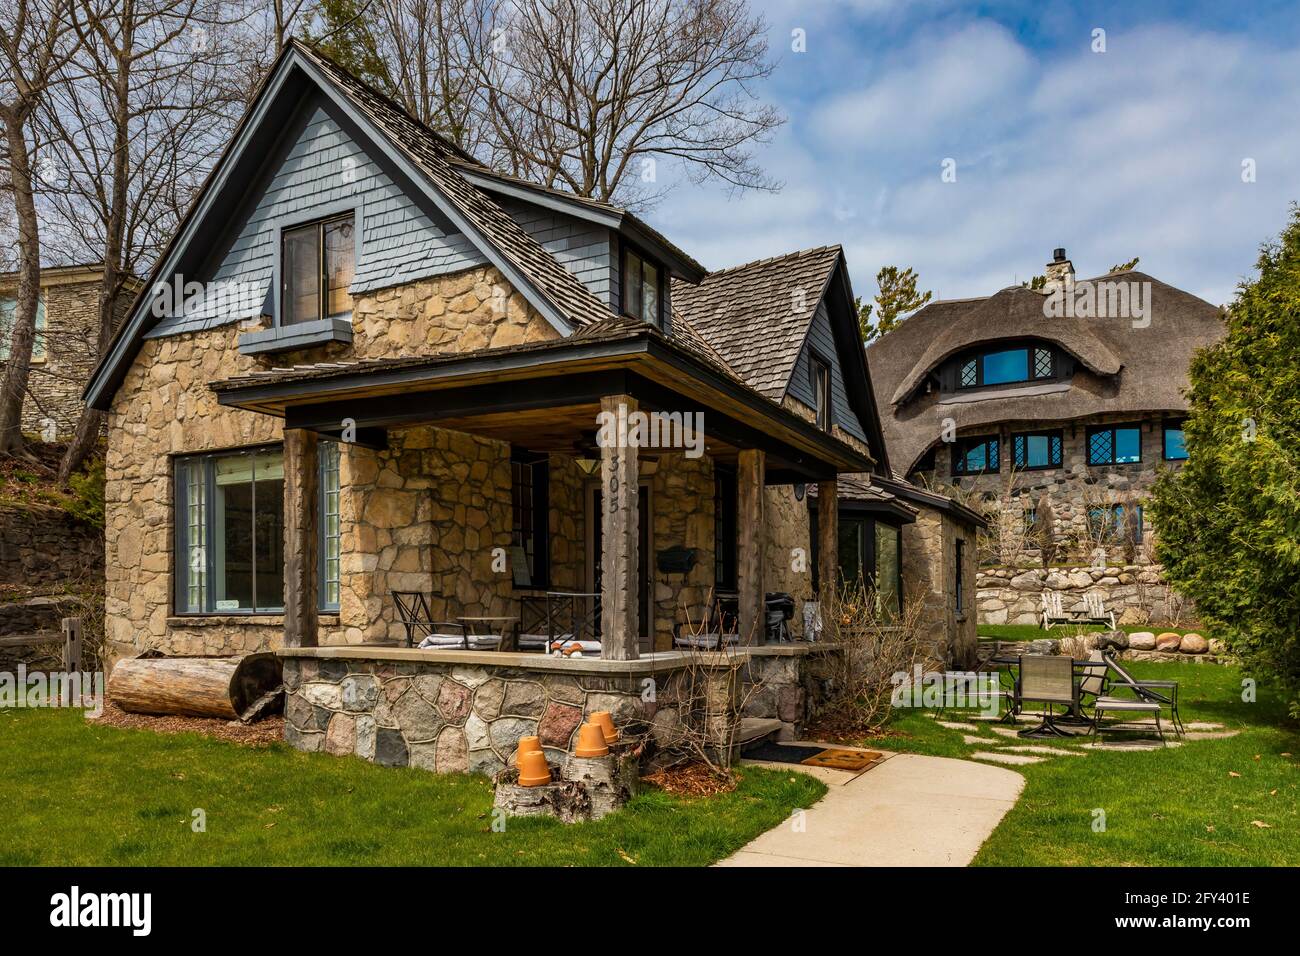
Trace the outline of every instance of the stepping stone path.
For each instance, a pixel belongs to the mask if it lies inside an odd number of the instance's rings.
[[[961,722],[954,722],[935,719],[937,724],[947,729],[967,731],[975,731],[980,728],[972,724]]]
[[[1003,747],[1001,752],[1006,751],[1021,753],[1041,754],[1051,756],[1071,756],[1080,757],[1085,755],[1079,751],[1064,749],[1041,745],[1016,745]]]
[[[1046,758],[1038,756],[1031,756],[1001,751],[979,751],[969,754],[971,758],[980,759],[1010,765],[1027,765],[1041,762]]]

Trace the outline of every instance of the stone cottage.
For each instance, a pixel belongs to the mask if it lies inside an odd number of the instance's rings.
[[[711,274],[647,224],[621,208],[538,186],[485,168],[322,55],[292,41],[277,61],[203,191],[166,250],[85,393],[109,417],[106,502],[108,654],[235,654],[274,649],[285,659],[287,736],[297,746],[440,770],[498,769],[522,734],[539,732],[547,746],[565,747],[584,710],[650,717],[645,681],[669,682],[690,663],[674,645],[687,623],[715,613],[709,595],[731,600],[743,659],[770,659],[786,684],[772,699],[786,730],[800,722],[805,705],[798,667],[782,663],[816,648],[766,645],[765,597],[771,590],[812,597],[820,585],[790,554],[815,551],[821,583],[840,574],[836,520],[808,523],[808,492],[836,501],[841,475],[868,487],[887,461],[841,251],[835,246],[752,266]],[[559,601],[570,608],[566,637],[590,619],[584,656],[546,656],[525,643],[541,626],[530,615]],[[439,635],[460,629],[460,647],[412,648],[398,595],[423,594]],[[740,294],[750,315],[743,336],[732,327]],[[906,587],[907,545],[891,573]]]

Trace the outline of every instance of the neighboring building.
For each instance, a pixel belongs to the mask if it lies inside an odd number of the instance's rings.
[[[86,399],[109,413],[106,501],[108,659],[154,650],[174,655],[280,650],[286,661],[287,737],[297,745],[440,769],[496,769],[522,733],[538,732],[549,747],[567,739],[584,707],[642,713],[645,677],[668,681],[688,660],[642,656],[671,648],[676,627],[704,613],[711,593],[734,592],[742,637],[761,642],[766,591],[812,596],[812,571],[791,565],[795,549],[830,557],[817,570],[828,581],[839,574],[833,523],[812,534],[807,488],[831,489],[837,477],[888,472],[841,250],[820,249],[711,274],[626,210],[501,176],[468,157],[327,59],[291,41],[147,284],[157,290],[181,275],[206,291],[180,308],[142,295],[90,382]],[[406,636],[393,591],[426,593],[435,621],[494,616],[522,618],[555,590],[597,595],[602,660],[391,648]],[[600,441],[600,413],[623,411],[677,414],[675,437],[644,448]],[[356,673],[367,689],[392,679],[396,660],[422,689],[355,698],[313,683]],[[777,666],[786,685],[772,695],[784,724],[798,724],[805,699],[800,678]],[[907,539],[882,584],[906,590]],[[925,508],[900,504],[890,512],[899,527]]]
[[[1142,505],[1160,467],[1176,467],[1186,456],[1182,428],[1189,363],[1194,352],[1223,335],[1217,307],[1135,270],[1078,281],[1063,249],[1057,249],[1040,291],[1016,285],[988,297],[933,302],[868,347],[877,402],[883,413],[884,431],[895,469],[932,488],[959,485],[966,497],[999,502],[987,561],[1014,563],[1040,558],[1040,514],[1052,511],[1058,561],[1094,562],[1102,550],[1108,562],[1142,563],[1150,559],[1152,525]]]
[[[81,394],[97,361],[99,292],[102,269],[96,264],[43,268],[28,386],[22,419],[22,431],[46,437],[67,437],[74,431],[84,406]],[[8,362],[9,342],[14,317],[17,277],[15,273],[0,274],[0,363]],[[130,298],[124,295],[123,313]]]

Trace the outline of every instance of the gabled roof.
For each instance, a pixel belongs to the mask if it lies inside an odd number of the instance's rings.
[[[455,167],[473,160],[459,149],[330,60],[292,39],[273,65],[232,138],[167,246],[83,394],[91,405],[104,410],[156,318],[150,314],[151,291],[161,277],[194,272],[208,250],[211,236],[227,227],[228,214],[263,169],[263,163],[308,88],[319,89],[453,223],[548,321],[563,333],[609,317],[609,309],[484,192],[471,184]]]
[[[1131,270],[1078,281],[1151,283],[1150,324],[1142,328],[1123,318],[1045,317],[1045,293],[1021,287],[1006,288],[989,297],[932,302],[867,347],[877,403],[882,410],[886,438],[898,469],[906,474],[939,439],[946,418],[965,433],[1006,422],[1071,421],[1102,413],[1181,412],[1187,408],[1183,394],[1191,358],[1196,349],[1215,343],[1224,333],[1219,309],[1212,304],[1139,271]],[[925,394],[921,386],[944,360],[967,348],[1012,339],[1040,339],[1054,343],[1073,356],[1079,365],[1069,387],[990,389],[980,395],[978,401],[940,401],[938,393]]]
[[[839,246],[827,246],[783,255],[712,272],[696,285],[674,282],[672,288],[673,306],[687,317],[690,323],[747,383],[774,401],[781,401],[815,314],[842,254]]]

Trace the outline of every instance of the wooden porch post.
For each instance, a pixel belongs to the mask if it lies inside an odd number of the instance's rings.
[[[838,585],[839,577],[838,554],[838,513],[837,480],[818,482],[818,540],[816,544],[818,551],[818,579],[817,583],[819,600],[825,602],[832,599]]]
[[[303,429],[284,429],[284,482],[285,564],[283,636],[285,647],[315,646],[318,642],[318,553],[317,549],[318,439],[317,433]]]
[[[764,514],[765,452],[758,449],[741,449],[738,455],[737,484],[737,515],[739,531],[737,574],[738,600],[738,623],[741,642],[745,644],[763,644],[765,639],[765,602],[764,571],[766,528]]]
[[[602,658],[630,661],[639,657],[639,539],[638,448],[627,446],[621,429],[602,429],[601,452],[602,508],[601,596]],[[626,415],[638,409],[637,401],[628,395],[611,395],[601,399],[602,425],[610,421],[623,424]]]

